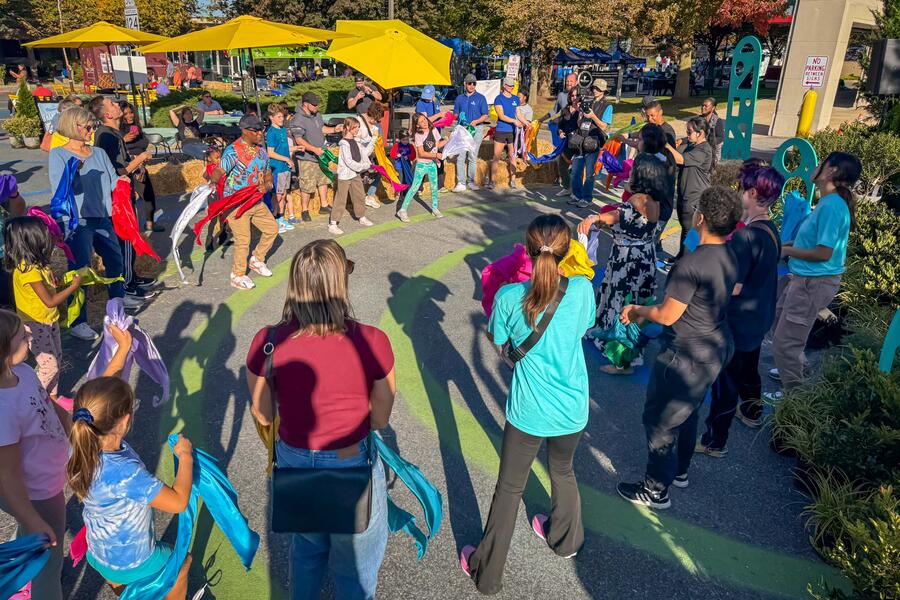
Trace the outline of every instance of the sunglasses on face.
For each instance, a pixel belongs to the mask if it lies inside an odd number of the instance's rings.
[[[469,86],[474,86],[477,84],[474,82],[468,82],[464,85]]]

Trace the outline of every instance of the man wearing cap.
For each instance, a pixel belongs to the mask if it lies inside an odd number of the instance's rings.
[[[347,102],[348,109],[354,110],[360,115],[364,115],[373,101],[382,101],[383,97],[380,91],[368,85],[366,79],[361,73],[357,73],[355,77],[355,88],[348,93]]]
[[[494,134],[493,153],[490,174],[490,182],[484,186],[488,189],[495,188],[498,167],[503,150],[507,149],[507,167],[509,175],[509,188],[516,188],[515,175],[516,171],[514,147],[516,128],[519,123],[518,116],[519,97],[512,93],[515,85],[515,78],[505,77],[502,81],[501,93],[495,99],[494,106],[498,119]]]
[[[222,195],[226,197],[252,186],[260,193],[259,200],[239,217],[235,216],[244,204],[234,208],[226,217],[234,237],[234,251],[232,271],[230,278],[231,286],[241,290],[253,289],[256,284],[247,276],[248,256],[251,239],[251,224],[260,231],[260,239],[249,260],[249,268],[261,276],[270,277],[272,273],[264,261],[278,234],[278,225],[271,212],[262,201],[262,196],[273,188],[272,174],[269,168],[269,156],[263,144],[264,125],[256,114],[247,114],[240,119],[241,137],[226,148],[222,154],[219,167],[212,172],[210,179],[216,182],[225,177]]]
[[[321,168],[318,161],[325,145],[325,134],[342,132],[342,126],[326,127],[322,115],[318,113],[319,97],[313,92],[305,92],[296,109],[290,128],[290,132],[295,144],[301,150],[296,154],[299,167],[298,180],[301,198],[301,220],[308,222],[312,220],[309,214],[309,205],[312,194],[318,192],[321,210],[329,213],[331,209],[327,201],[327,191],[330,181]]]
[[[563,89],[557,95],[556,101],[550,111],[538,120],[542,123],[549,120],[548,129],[551,134],[551,140],[554,148],[558,146],[562,140],[559,134],[559,123],[560,117],[568,104],[569,98],[569,92],[577,87],[577,77],[574,73],[570,73],[565,77]],[[561,156],[557,161],[559,171],[561,174],[568,169]],[[563,185],[563,189],[556,196],[564,196],[570,193],[567,186]],[[566,180],[562,176],[561,181]]]
[[[579,121],[579,136],[570,136],[570,145],[576,138],[581,142],[581,153],[572,159],[572,199],[568,202],[582,208],[591,205],[594,187],[596,162],[607,137],[607,133],[612,125],[613,107],[605,98],[608,82],[603,79],[595,79],[591,86],[592,98],[589,105],[586,101],[582,106],[583,113]]]
[[[476,90],[476,76],[470,73],[464,79],[464,93],[457,96],[454,105],[454,113],[460,118],[460,122],[474,126],[475,130],[474,138],[476,148],[480,148],[485,134],[485,124],[489,117],[489,110],[486,98]],[[478,157],[476,153],[467,152],[458,154],[456,161],[456,185],[452,191],[457,192],[464,192],[468,183],[468,189],[476,190],[475,179],[477,172],[477,163]]]

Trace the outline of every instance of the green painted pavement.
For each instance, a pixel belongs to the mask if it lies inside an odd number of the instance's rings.
[[[580,485],[585,527],[591,530],[677,564],[696,577],[717,579],[769,594],[791,597],[807,597],[807,585],[827,581],[830,585],[844,587],[846,583],[836,570],[822,564],[739,542],[683,520],[634,506],[584,485]],[[397,369],[397,387],[411,413],[434,432],[451,420],[459,439],[444,440],[452,451],[462,454],[468,464],[475,463],[491,476],[499,471],[500,435],[488,433],[470,412],[449,397],[446,390],[421,365],[415,354],[412,341],[394,315],[401,314],[406,322],[414,321],[416,311],[440,280],[467,257],[484,252],[490,245],[471,245],[442,257],[420,271],[397,290],[379,325],[390,336],[397,365],[420,365],[420,369]],[[549,476],[541,463],[535,463],[534,472],[544,490],[544,496],[531,498],[546,505]],[[508,244],[522,236],[518,232],[494,240],[491,245]],[[436,414],[432,407],[445,407]]]

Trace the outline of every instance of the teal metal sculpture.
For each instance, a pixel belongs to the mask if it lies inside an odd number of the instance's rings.
[[[807,191],[806,198],[807,202],[812,203],[815,186],[812,177],[818,164],[818,159],[814,148],[805,138],[795,137],[784,141],[776,151],[771,165],[785,177],[785,188],[791,179],[798,178],[803,182]],[[799,153],[799,163],[793,170],[789,169],[785,162],[789,151],[795,147]]]
[[[752,133],[756,104],[762,55],[762,47],[760,42],[755,36],[746,36],[737,43],[733,54],[725,128],[725,139],[722,151],[722,159],[747,160],[750,155]]]

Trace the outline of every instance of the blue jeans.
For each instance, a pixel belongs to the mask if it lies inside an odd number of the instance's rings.
[[[330,570],[334,581],[337,598],[351,600],[369,600],[375,597],[379,569],[383,559],[388,537],[386,482],[384,468],[380,458],[376,458],[373,468],[372,504],[369,526],[362,534],[293,534],[291,543],[289,584],[291,600],[318,600],[326,570]],[[360,442],[360,452],[357,456],[346,459],[338,459],[336,451],[318,451],[295,448],[279,441],[276,448],[277,463],[278,467],[311,468],[350,468],[366,464],[367,457],[366,442]]]
[[[107,217],[79,219],[79,224],[73,234],[67,241],[76,260],[68,265],[69,271],[92,265],[92,249],[101,257],[105,270],[105,277],[117,277],[123,275],[123,257],[118,238],[114,231],[111,218]],[[110,298],[124,297],[124,282],[114,282],[107,287]],[[81,312],[74,322],[73,326],[85,322],[87,317],[87,303],[84,303]]]
[[[593,193],[595,176],[595,169],[599,154],[599,152],[594,152],[583,155],[575,156],[572,162],[572,191],[575,195],[576,199],[591,202]]]
[[[378,187],[380,184],[382,179],[382,175],[380,173],[376,175],[374,180],[372,184],[367,187],[366,194],[368,196],[376,196]],[[373,164],[374,164],[374,159],[372,160]]]

